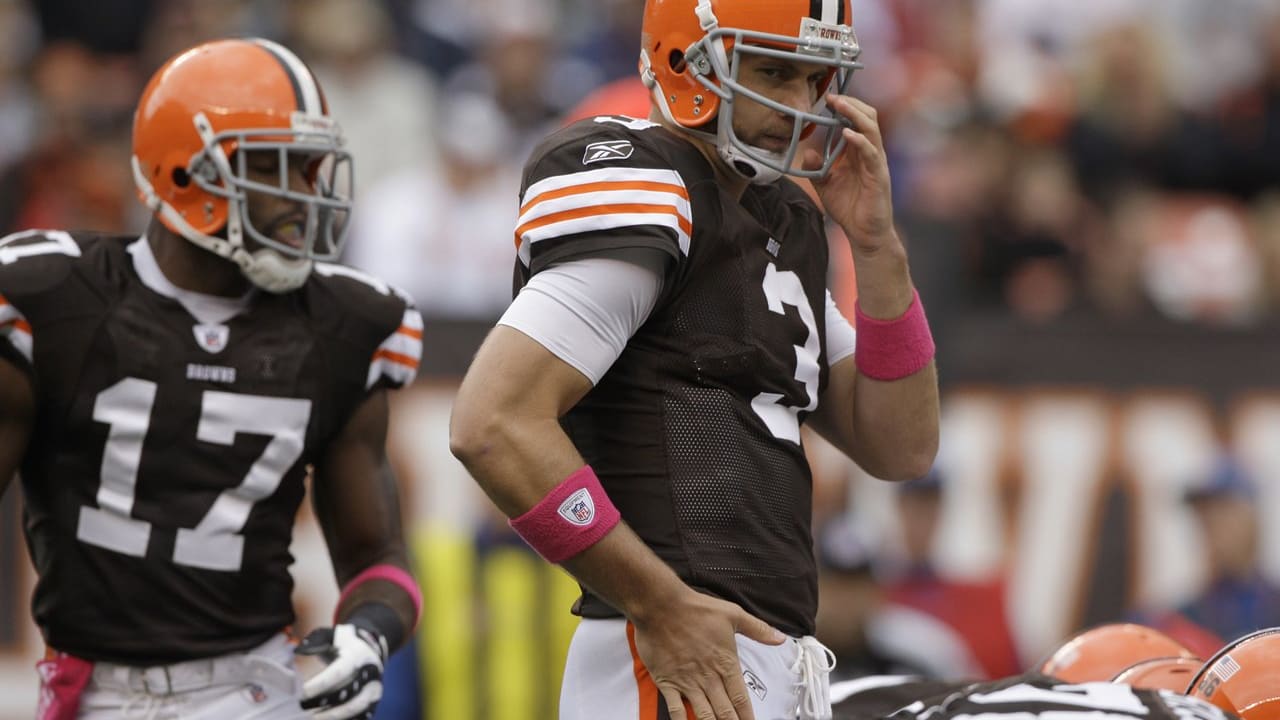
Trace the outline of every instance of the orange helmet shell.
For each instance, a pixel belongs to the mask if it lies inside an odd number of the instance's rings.
[[[1227,645],[1205,664],[1193,678],[1187,688],[1187,695],[1205,700],[1246,720],[1280,720],[1280,628],[1270,628],[1250,634]]]
[[[1039,668],[1041,672],[1073,683],[1096,681],[1109,681],[1134,664],[1155,658],[1179,657],[1194,658],[1194,653],[1160,631],[1138,624],[1120,623],[1099,626],[1078,634],[1061,645]]]
[[[647,55],[656,83],[655,92],[662,92],[675,122],[690,128],[702,127],[717,115],[721,99],[701,84],[690,70],[685,58],[689,49],[707,35],[698,15],[699,0],[647,0],[642,29],[642,52]],[[822,20],[824,12],[831,16],[830,22],[848,25],[853,21],[850,0],[707,0],[720,28],[765,33],[787,37],[800,36],[802,21],[807,18]],[[733,43],[726,41],[726,52]]]
[[[1112,682],[1142,689],[1162,689],[1182,693],[1203,662],[1197,658],[1176,656],[1172,657],[1155,658],[1139,662],[1125,669],[1114,678]]]
[[[143,174],[159,199],[171,205],[198,233],[211,234],[222,228],[228,221],[228,199],[206,191],[186,177],[192,159],[205,150],[205,143],[195,125],[195,117],[201,113],[208,121],[214,134],[242,129],[267,130],[275,128],[290,130],[295,112],[327,115],[327,106],[310,71],[273,53],[263,42],[235,39],[214,41],[199,45],[170,59],[152,76],[143,93],[134,116],[133,151]],[[181,229],[162,216],[158,216],[171,231],[181,234]],[[223,142],[223,151],[230,157],[234,142]],[[139,188],[138,197],[146,204],[147,198]]]

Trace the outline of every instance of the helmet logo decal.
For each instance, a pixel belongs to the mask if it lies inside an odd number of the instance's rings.
[[[1240,671],[1241,667],[1230,655],[1224,655],[1219,661],[1215,671],[1224,683]]]
[[[851,26],[826,23],[810,18],[801,18],[799,36],[801,42],[797,47],[797,52],[808,55],[823,56],[831,55],[829,48],[824,48],[821,41],[836,41],[840,43],[842,55],[849,59],[853,58],[858,47],[856,37]]]
[[[632,156],[634,149],[632,143],[628,140],[616,140],[591,143],[586,146],[582,162],[584,165],[607,160],[623,160]]]

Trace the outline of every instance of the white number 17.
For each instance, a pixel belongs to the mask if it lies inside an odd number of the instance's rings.
[[[238,432],[272,437],[240,484],[221,493],[196,527],[178,529],[172,561],[181,565],[232,572],[241,568],[244,539],[242,530],[255,503],[271,496],[302,453],[312,405],[309,400],[258,396],[208,391],[202,395],[201,414],[195,437],[204,442],[232,445]],[[157,387],[154,382],[128,377],[98,394],[92,418],[110,426],[102,463],[96,507],[81,506],[77,529],[77,539],[103,548],[138,557],[145,556],[152,524],[131,517],[135,497],[138,471]]]

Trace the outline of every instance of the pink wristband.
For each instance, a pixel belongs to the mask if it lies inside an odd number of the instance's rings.
[[[856,340],[855,361],[858,368],[867,377],[884,381],[896,380],[912,375],[926,366],[933,359],[936,349],[918,292],[913,290],[912,302],[905,313],[899,318],[892,320],[878,320],[865,315],[859,305],[855,304],[856,322]]]
[[[414,628],[420,618],[423,600],[420,588],[409,573],[398,567],[388,564],[380,564],[369,567],[360,573],[343,587],[335,610],[342,607],[345,601],[358,586],[368,581],[375,580],[382,580],[390,582],[400,587],[408,593],[414,605]]]
[[[566,478],[533,507],[521,515],[509,521],[510,526],[536,551],[550,563],[559,563],[571,558],[598,542],[621,520],[620,513],[610,501],[592,468],[588,465],[584,465]]]

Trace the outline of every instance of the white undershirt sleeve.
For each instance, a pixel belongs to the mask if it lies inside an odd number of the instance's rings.
[[[634,261],[600,257],[572,260],[546,269],[534,275],[497,322],[515,329],[532,338],[562,360],[581,372],[595,385],[621,354],[628,341],[650,316],[662,289],[665,254],[656,252],[637,256]]]
[[[825,321],[826,331],[828,367],[832,367],[840,361],[854,353],[856,344],[856,332],[854,328],[836,305],[831,293],[827,289],[826,296],[826,316]]]

